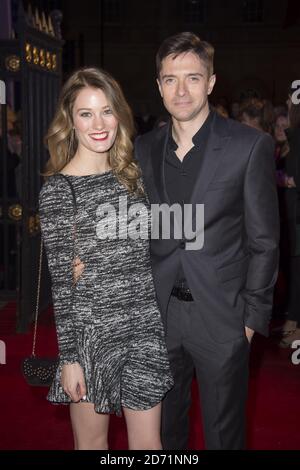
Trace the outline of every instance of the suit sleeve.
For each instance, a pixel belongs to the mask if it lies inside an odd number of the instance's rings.
[[[138,164],[140,165],[140,137],[142,136],[137,136],[134,142],[134,157]]]
[[[73,363],[78,360],[77,347],[77,339],[72,304],[73,290],[72,286],[73,282],[73,269],[72,269],[74,253],[74,212],[71,192],[64,182],[52,177],[45,184],[40,192],[39,203],[39,210],[42,236],[46,252],[52,283],[52,294],[59,351],[60,363]]]
[[[288,158],[293,161],[295,162],[294,167],[294,172],[289,176],[293,176],[294,178],[298,193],[300,190],[300,129],[297,129],[297,132],[296,132],[292,141],[290,144],[290,153],[288,154]]]
[[[244,192],[244,203],[245,223],[250,259],[246,287],[244,294],[246,303],[245,320],[245,325],[254,330],[266,336],[268,335],[268,325],[272,313],[273,295],[274,286],[277,278],[279,253],[278,249],[279,239],[279,219],[274,158],[274,147],[272,139],[266,135],[262,135],[257,140],[253,148],[249,159],[245,177]]]

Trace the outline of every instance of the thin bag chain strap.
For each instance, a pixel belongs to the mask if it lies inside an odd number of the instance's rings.
[[[43,242],[41,237],[40,245],[39,262],[38,279],[37,286],[36,305],[35,310],[34,331],[33,339],[32,356],[35,356],[36,341],[37,333],[37,325],[39,308],[40,298],[41,279],[42,267],[43,247]]]

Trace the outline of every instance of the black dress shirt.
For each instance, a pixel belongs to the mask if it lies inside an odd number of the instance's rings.
[[[212,112],[210,112],[207,118],[201,127],[193,137],[192,141],[194,145],[184,157],[182,161],[177,157],[176,152],[178,147],[172,136],[172,131],[170,131],[165,162],[165,180],[167,193],[171,204],[178,203],[182,205],[190,203],[191,196],[202,164],[202,157],[204,153],[207,142],[210,129],[210,125],[212,120]],[[177,276],[176,285],[180,285],[187,286],[182,266],[181,265]]]

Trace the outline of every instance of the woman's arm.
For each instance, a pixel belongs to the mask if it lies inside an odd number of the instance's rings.
[[[73,363],[78,361],[77,344],[77,336],[76,325],[72,303],[73,291],[73,270],[74,248],[74,210],[72,196],[70,189],[65,181],[58,177],[53,176],[49,178],[41,190],[39,199],[41,230],[47,256],[52,283],[52,293],[59,349],[60,363]]]

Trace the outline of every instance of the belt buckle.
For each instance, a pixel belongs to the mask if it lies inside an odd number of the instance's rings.
[[[180,300],[185,300],[185,295],[182,289],[178,288],[177,298]]]
[[[177,287],[173,288],[173,294],[178,300],[185,301],[189,301],[193,300],[191,292],[189,288],[179,287],[175,286]]]
[[[186,289],[183,293],[183,300],[186,301],[190,301],[191,294],[189,289]]]
[[[191,294],[189,289],[181,288],[179,291],[179,299],[185,301],[189,301],[190,299]]]

